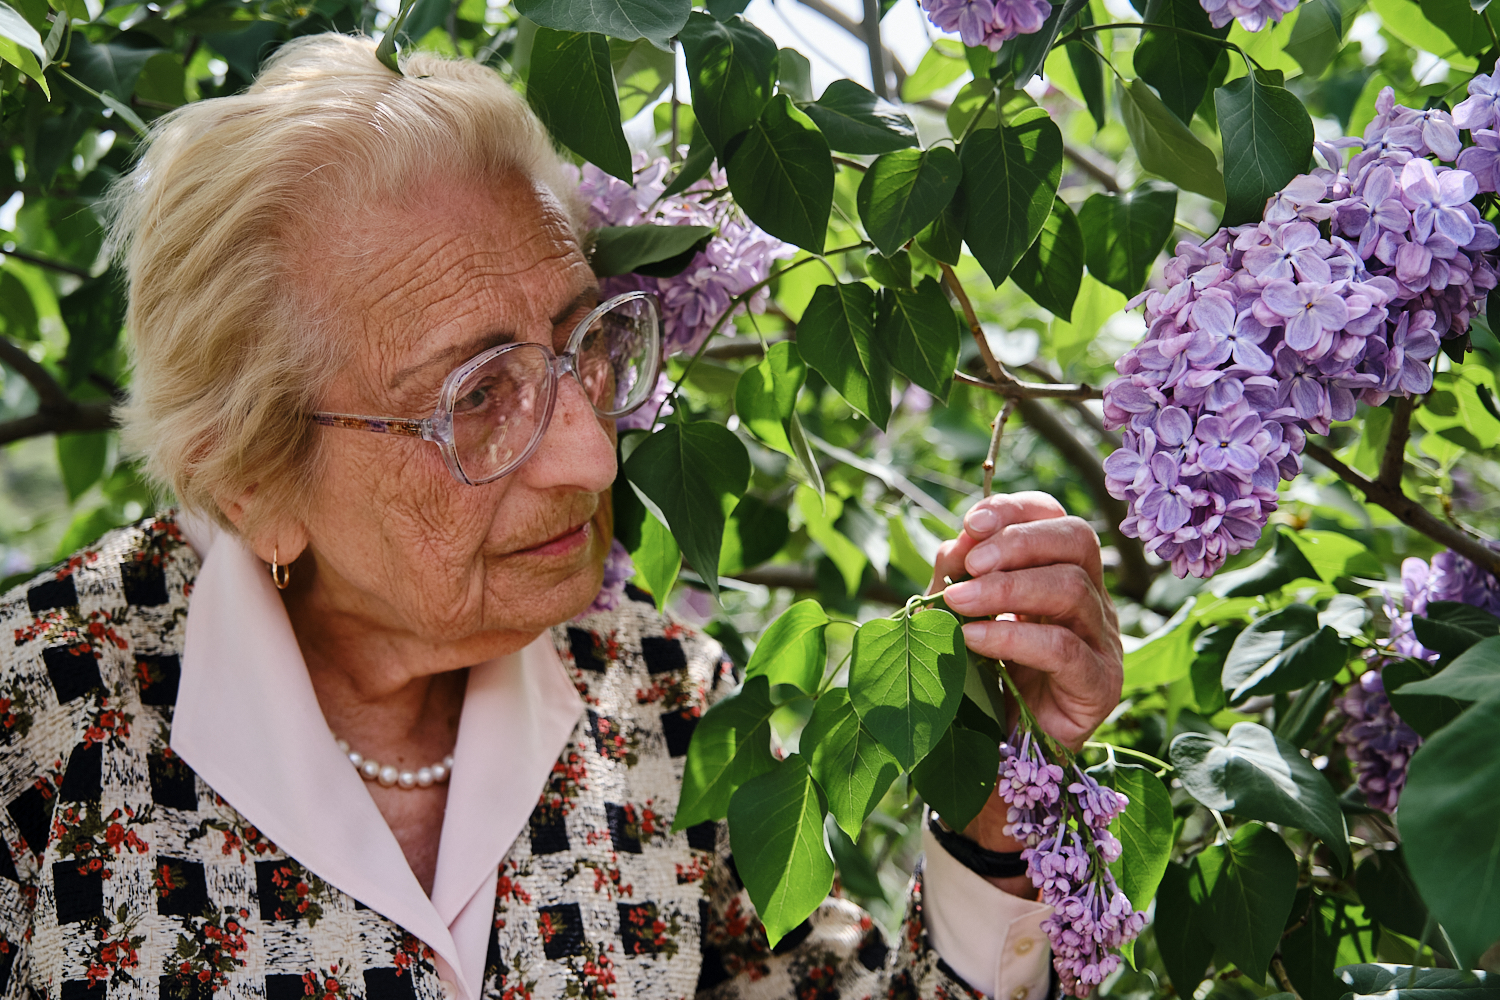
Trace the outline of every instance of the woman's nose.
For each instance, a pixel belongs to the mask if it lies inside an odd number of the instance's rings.
[[[535,452],[523,467],[528,482],[538,488],[570,486],[590,492],[602,492],[613,483],[617,472],[614,440],[600,419],[578,379],[570,373],[558,379],[556,398],[550,422]]]

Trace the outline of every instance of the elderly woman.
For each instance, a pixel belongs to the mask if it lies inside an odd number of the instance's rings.
[[[600,303],[567,173],[527,107],[485,67],[415,55],[398,76],[380,66],[370,42],[327,34],[286,45],[246,94],[191,105],[165,118],[116,195],[117,235],[128,269],[134,374],[124,431],[182,509],[118,531],[6,596],[2,615],[16,642],[0,664],[6,744],[0,752],[0,997],[479,1000],[483,998],[996,996],[1040,1000],[1050,989],[1042,907],[1017,866],[998,799],[965,831],[927,832],[926,864],[894,948],[854,905],[834,897],[772,951],[737,879],[722,823],[670,833],[690,728],[705,707],[734,688],[733,670],[713,642],[635,602],[582,616],[600,590],[616,464],[614,419],[636,405],[658,362],[657,311],[640,294]],[[1036,493],[983,500],[942,555],[938,573],[976,577],[949,594],[955,609],[991,621],[968,626],[970,647],[1014,662],[1043,726],[1076,747],[1119,700],[1120,646],[1093,533]]]

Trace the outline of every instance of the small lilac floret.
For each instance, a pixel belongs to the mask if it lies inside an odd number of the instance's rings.
[[[1051,5],[1044,0],[921,0],[921,5],[931,22],[942,31],[958,34],[967,47],[985,47],[995,52],[1006,41],[1019,35],[1035,33],[1040,30],[1051,11]]]

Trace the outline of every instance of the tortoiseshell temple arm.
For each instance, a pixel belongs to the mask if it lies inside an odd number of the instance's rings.
[[[320,412],[312,414],[311,418],[314,422],[324,426],[419,438],[423,438],[422,421],[402,418],[385,418]]]

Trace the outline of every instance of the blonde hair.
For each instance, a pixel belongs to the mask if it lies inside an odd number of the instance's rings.
[[[491,70],[474,62],[417,52],[404,59],[398,75],[378,62],[372,40],[329,33],[289,41],[268,62],[245,94],[192,103],[154,122],[145,154],[111,191],[112,242],[123,262],[129,285],[127,324],[133,372],[128,400],[120,412],[124,446],[143,455],[148,476],[186,508],[207,514],[232,529],[219,507],[254,485],[257,501],[240,528],[249,534],[264,517],[300,514],[317,475],[317,436],[308,417],[340,365],[337,335],[300,295],[290,270],[322,220],[349,220],[364,207],[404,195],[415,178],[433,175],[489,184],[516,172],[556,196],[578,236],[583,214],[575,180],[525,102]]]

